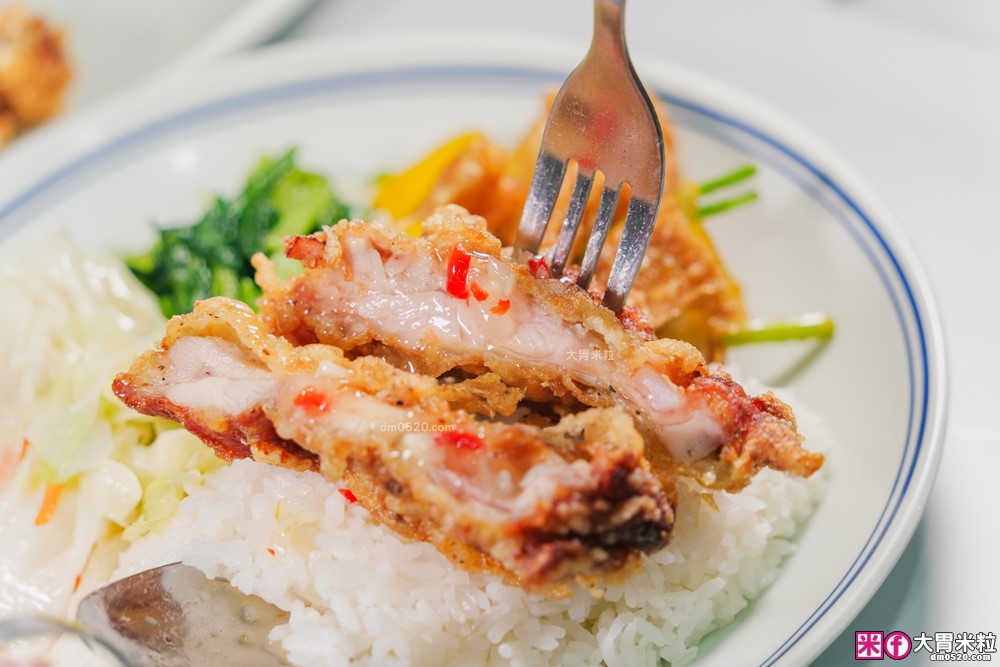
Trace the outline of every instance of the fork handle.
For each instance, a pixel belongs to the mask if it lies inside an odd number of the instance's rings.
[[[591,51],[620,59],[627,58],[627,50],[625,38],[624,21],[625,0],[595,0],[595,25]]]

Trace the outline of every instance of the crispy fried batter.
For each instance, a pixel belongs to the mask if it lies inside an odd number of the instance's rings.
[[[262,322],[248,307],[228,299],[217,298],[198,303],[193,313],[170,320],[161,348],[145,353],[113,383],[116,394],[134,409],[178,420],[228,458],[251,456],[298,468],[318,467],[329,479],[344,480],[373,516],[405,535],[430,542],[463,566],[500,572],[530,590],[559,594],[574,579],[615,581],[631,572],[646,554],[666,545],[673,525],[673,490],[654,477],[643,455],[643,442],[629,418],[617,408],[588,410],[548,428],[482,421],[456,406],[475,399],[499,406],[511,394],[490,377],[444,386],[435,379],[400,370],[372,356],[348,360],[338,348],[324,344],[294,347],[286,340],[266,333]]]
[[[596,304],[588,293],[555,280],[535,278],[527,267],[510,263],[501,253],[500,241],[487,231],[484,220],[448,206],[424,222],[424,238],[415,238],[375,223],[345,222],[312,236],[289,239],[288,254],[308,267],[305,273],[285,283],[276,279],[264,256],[254,258],[264,295],[260,303],[268,329],[299,345],[319,342],[336,345],[354,355],[374,354],[402,368],[437,376],[457,369],[475,375],[490,371],[534,401],[596,407],[620,406],[634,415],[647,441],[647,456],[659,472],[694,475],[705,486],[733,491],[745,486],[760,467],[766,466],[808,476],[822,464],[822,456],[804,451],[790,412],[773,396],[751,398],[727,376],[710,371],[696,348],[676,340],[650,341],[639,332],[627,330],[610,311]],[[476,295],[456,296],[449,285],[454,270],[448,265],[456,252],[470,256],[467,283]]]
[[[64,93],[73,74],[64,51],[62,32],[52,29],[43,19],[29,15],[21,6],[0,7],[0,53],[4,54],[0,59],[0,145],[13,137],[14,133],[45,121],[59,111],[62,106]]]
[[[728,272],[700,224],[687,219],[672,197],[665,195],[650,242],[628,302],[638,310],[647,313],[651,324],[660,336],[681,339],[693,344],[713,361],[721,361],[724,350],[718,344],[718,337],[736,330],[748,321],[739,286]],[[612,230],[600,258],[596,281],[591,290],[603,294],[603,280],[610,272],[623,229],[620,225]]]
[[[688,219],[677,202],[681,181],[672,129],[665,107],[659,102],[656,107],[665,138],[665,181],[660,211],[643,265],[627,303],[637,311],[646,312],[650,325],[663,337],[678,338],[693,344],[712,360],[721,361],[724,350],[718,344],[718,338],[745,325],[747,317],[738,285],[730,275],[700,223]],[[482,137],[456,158],[442,174],[416,215],[428,216],[438,207],[453,202],[486,219],[489,229],[506,247],[513,244],[548,114],[554,96],[547,97],[542,113],[510,154]],[[618,247],[628,199],[623,193],[591,290],[600,296]],[[576,174],[574,162],[569,167],[541,247],[552,247],[567,211]],[[603,184],[603,174],[597,173],[571,257],[580,258],[597,209]]]

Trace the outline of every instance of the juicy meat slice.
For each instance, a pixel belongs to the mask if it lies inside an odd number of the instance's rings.
[[[217,337],[186,337],[184,321],[171,320],[168,326],[168,337],[162,342],[165,349],[148,352],[137,359],[128,373],[120,374],[113,382],[113,392],[128,406],[144,414],[167,418],[178,422],[213,448],[218,456],[227,461],[250,458],[297,470],[320,469],[317,455],[304,449],[293,441],[279,436],[261,408],[260,400],[274,392],[274,382],[269,373],[253,361],[245,352]]]
[[[278,280],[264,256],[254,258],[264,295],[260,303],[269,330],[299,345],[319,342],[337,345],[352,354],[375,354],[400,367],[435,376],[457,369],[474,374],[494,372],[507,384],[524,390],[527,399],[597,407],[619,406],[634,416],[648,443],[646,454],[658,471],[695,476],[704,486],[734,491],[744,487],[762,466],[809,476],[822,465],[823,457],[803,450],[792,411],[771,394],[753,398],[725,374],[710,370],[698,350],[676,340],[651,340],[625,326],[610,311],[594,303],[588,292],[546,277],[544,263],[514,264],[501,253],[500,242],[487,231],[483,220],[457,207],[445,207],[423,223],[423,238],[414,238],[385,226],[357,221],[344,222],[311,236],[288,239],[287,255],[304,263],[306,271],[286,282]]]
[[[562,592],[571,581],[615,580],[631,572],[643,555],[665,547],[673,526],[673,490],[651,473],[643,454],[644,443],[627,415],[617,408],[588,410],[547,428],[481,421],[455,405],[483,392],[483,382],[445,386],[432,378],[400,370],[376,358],[347,359],[337,347],[325,345],[292,346],[287,340],[264,333],[262,321],[247,306],[223,297],[197,303],[193,313],[170,320],[161,348],[143,354],[114,383],[114,392],[133,409],[178,420],[227,458],[251,456],[294,467],[318,467],[329,480],[342,480],[374,517],[405,535],[430,542],[465,567],[497,570],[532,591]]]
[[[722,334],[731,333],[746,324],[747,318],[739,289],[689,205],[695,198],[696,184],[681,182],[671,120],[664,105],[651,95],[663,132],[665,155],[665,179],[659,212],[643,263],[627,303],[645,314],[650,324],[663,337],[677,338],[695,344],[711,361],[722,361],[725,350],[718,342]],[[425,200],[397,226],[403,230],[433,213],[437,207],[453,202],[486,219],[490,231],[508,247],[514,242],[539,151],[542,136],[555,93],[545,100],[539,115],[511,153],[479,136],[442,172]],[[618,248],[629,197],[623,196],[613,217],[616,222],[606,240],[591,290],[601,294]],[[570,257],[581,257],[589,237],[603,191],[603,174],[597,172]],[[577,165],[570,162],[550,219],[561,221],[566,216],[577,175]],[[542,249],[554,247],[561,224],[550,224],[541,245]]]

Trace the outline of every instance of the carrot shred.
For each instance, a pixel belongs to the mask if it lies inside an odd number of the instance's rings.
[[[74,585],[73,589],[73,593],[76,593],[79,589],[82,579],[82,573],[76,576]]]
[[[12,447],[6,447],[0,448],[0,481],[4,480],[13,474],[16,467],[24,461],[29,441],[24,439],[19,453]]]
[[[58,506],[59,502],[64,486],[61,484],[51,483],[46,486],[42,502],[35,519],[35,524],[39,526],[47,524],[53,517]]]
[[[505,299],[498,301],[497,305],[491,308],[490,311],[491,312],[498,315],[502,315],[509,311],[510,305],[510,300]]]
[[[345,499],[349,503],[353,503],[357,502],[356,496],[349,489],[345,489],[341,488],[342,489],[338,489],[341,494]]]
[[[272,548],[267,548],[267,552],[268,551],[270,555],[275,556],[276,554],[275,550]]]

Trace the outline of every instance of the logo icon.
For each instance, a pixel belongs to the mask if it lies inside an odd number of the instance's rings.
[[[879,631],[856,631],[855,660],[883,660],[883,632]]]
[[[900,660],[908,656],[912,649],[912,642],[910,638],[906,633],[899,631],[895,631],[890,633],[885,637],[883,645],[885,655],[894,660]]]

